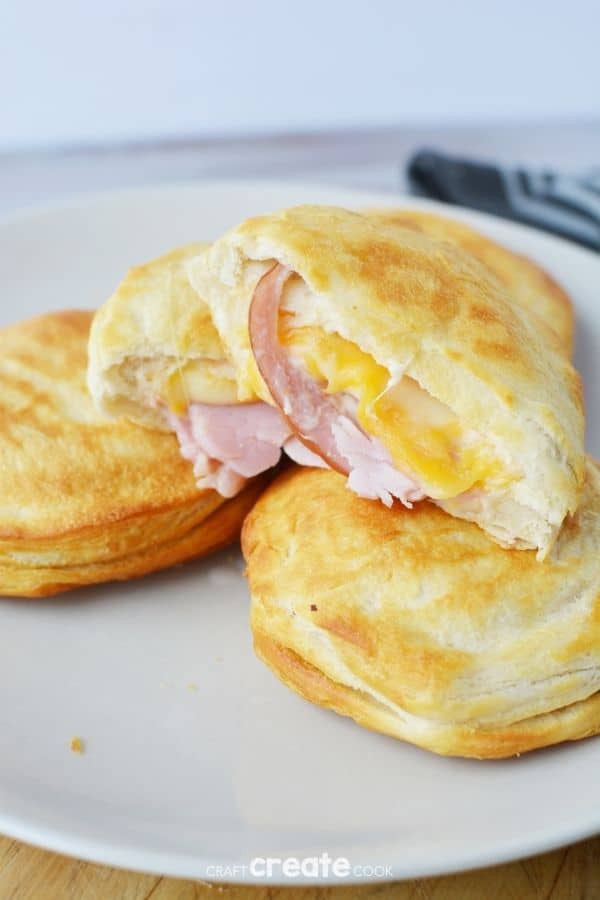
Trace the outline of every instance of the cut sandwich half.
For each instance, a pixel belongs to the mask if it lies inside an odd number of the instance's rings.
[[[151,428],[174,431],[177,435],[183,456],[192,463],[198,487],[215,490],[224,497],[232,497],[241,491],[249,480],[278,463],[283,445],[294,440],[291,429],[277,408],[252,395],[239,403],[235,368],[226,356],[208,307],[190,286],[185,265],[204,251],[207,245],[191,244],[130,270],[113,295],[96,314],[91,331],[89,345],[88,385],[97,405],[105,414],[115,418],[122,416]]]
[[[576,510],[584,480],[583,415],[580,379],[555,339],[550,340],[534,314],[518,305],[483,265],[459,248],[414,230],[338,208],[307,206],[249,220],[223,237],[189,267],[192,284],[208,305],[234,372],[241,401],[257,397],[278,409],[297,438],[289,452],[301,464],[331,468],[347,476],[349,487],[362,497],[377,498],[388,506],[396,499],[408,506],[424,498],[432,499],[451,514],[474,521],[505,546],[537,549],[542,558],[549,550],[565,517]]]

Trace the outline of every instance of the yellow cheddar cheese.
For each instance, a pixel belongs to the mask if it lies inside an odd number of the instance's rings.
[[[229,404],[238,402],[236,380],[232,377],[229,364],[219,361],[202,358],[188,361],[171,373],[164,387],[164,400],[172,412],[178,415],[184,415],[191,403]]]
[[[458,418],[449,407],[435,399],[412,378],[405,376],[397,383],[390,385],[390,372],[355,344],[334,333],[328,333],[317,327],[308,326],[293,328],[293,317],[283,315],[280,325],[280,341],[295,355],[301,359],[308,372],[323,385],[327,393],[348,392],[358,399],[357,419],[364,430],[381,441],[400,470],[415,477],[433,498],[442,499],[455,496],[490,478],[501,476],[501,467],[493,452],[477,433],[466,433]]]

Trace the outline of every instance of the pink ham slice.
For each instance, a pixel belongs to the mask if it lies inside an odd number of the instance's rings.
[[[194,464],[194,471],[199,487],[216,489],[223,497],[233,497],[241,490],[248,479],[277,464],[281,455],[281,448],[291,436],[290,428],[277,409],[262,402],[225,405],[191,403],[184,418],[169,414],[169,421],[178,438],[182,455]]]
[[[279,309],[284,285],[293,272],[289,267],[276,263],[260,280],[255,290],[249,312],[249,332],[253,353],[260,372],[275,402],[289,423],[305,451],[298,452],[298,445],[290,443],[286,448],[290,456],[303,464],[302,455],[306,450],[312,460],[317,456],[328,466],[348,476],[348,486],[360,496],[379,500],[390,507],[395,496],[408,507],[425,496],[418,484],[395,467],[389,453],[380,441],[365,433],[355,419],[356,400],[344,394],[328,395],[310,375],[287,355],[278,338]]]
[[[260,372],[275,402],[289,422],[291,427],[303,444],[320,457],[331,467],[344,474],[348,474],[347,460],[338,450],[332,431],[332,425],[338,420],[340,412],[335,398],[324,393],[315,380],[289,358],[278,340],[278,328],[279,308],[284,284],[293,273],[290,268],[277,264],[263,276],[256,287],[249,311],[249,331],[253,354]]]

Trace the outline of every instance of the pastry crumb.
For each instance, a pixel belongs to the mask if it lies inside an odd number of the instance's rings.
[[[81,737],[77,736],[72,736],[70,743],[70,748],[72,752],[80,755],[84,753],[84,743]]]
[[[191,691],[198,691],[198,685],[195,683],[190,683],[187,685],[187,689]]]

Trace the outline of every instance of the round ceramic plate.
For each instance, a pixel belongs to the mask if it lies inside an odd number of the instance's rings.
[[[171,875],[235,881],[268,880],[264,858],[344,857],[350,864],[346,880],[364,880],[374,866],[389,878],[411,877],[485,865],[538,852],[591,834],[600,827],[600,739],[579,742],[501,762],[481,762],[442,758],[362,729],[349,720],[310,705],[286,689],[253,655],[248,624],[248,594],[237,549],[208,560],[127,584],[112,584],[41,601],[0,601],[0,831],[54,850],[103,863]],[[0,225],[1,323],[52,309],[98,306],[107,298],[128,267],[188,241],[212,238],[247,216],[298,203],[317,202],[349,206],[400,205],[440,207],[410,198],[307,186],[239,183],[181,185],[123,192],[84,199],[63,208],[18,216]],[[589,420],[588,448],[599,455],[600,256],[541,233],[461,209],[451,212],[546,266],[573,294],[578,318],[577,362],[585,377]],[[79,757],[68,748],[73,734],[84,737],[86,752]],[[277,863],[270,883],[284,880]]]

